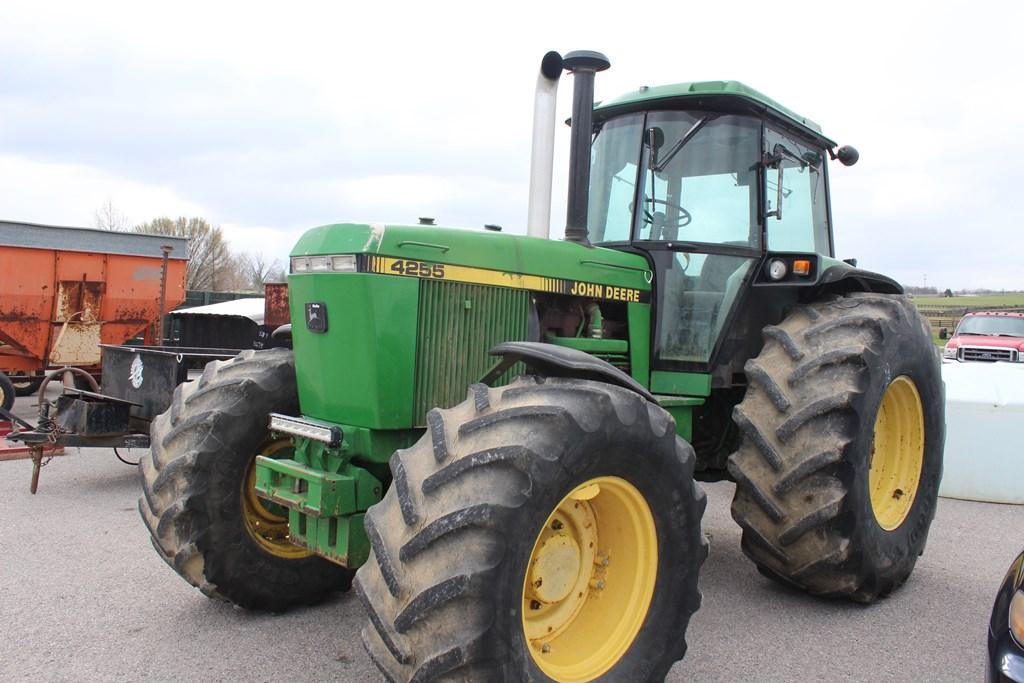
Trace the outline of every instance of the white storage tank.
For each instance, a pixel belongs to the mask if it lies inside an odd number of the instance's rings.
[[[991,502],[1024,504],[1024,363],[943,362],[942,372],[946,387],[946,431],[944,471],[939,494],[945,497]]]

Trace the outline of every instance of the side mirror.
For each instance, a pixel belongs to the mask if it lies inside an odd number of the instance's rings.
[[[838,149],[834,158],[838,159],[844,166],[853,166],[859,159],[859,152],[853,147],[845,144]]]
[[[948,329],[945,327],[941,327],[939,330],[939,337],[941,340],[945,340],[949,338]]]

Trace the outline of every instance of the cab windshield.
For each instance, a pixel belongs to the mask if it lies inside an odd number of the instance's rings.
[[[678,241],[759,249],[760,245],[757,177],[760,158],[760,122],[753,118],[696,111],[659,111],[625,116],[608,121],[599,132],[593,144],[588,230],[591,242],[658,241]]]

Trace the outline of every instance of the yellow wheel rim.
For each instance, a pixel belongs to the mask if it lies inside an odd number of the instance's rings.
[[[924,423],[922,402],[918,391],[912,380],[905,376],[899,376],[891,383],[884,394],[876,417],[869,475],[871,505],[878,524],[888,532],[899,528],[909,514],[919,486],[924,456]]]
[[[524,579],[522,598],[522,624],[532,659],[547,676],[562,682],[590,681],[606,673],[619,661],[632,644],[647,615],[657,578],[658,546],[653,516],[643,495],[630,483],[618,477],[599,477],[584,482],[563,498],[547,519],[534,544]]]
[[[291,543],[289,534],[288,517],[268,508],[264,501],[255,493],[255,457],[249,464],[244,478],[241,499],[244,524],[251,538],[267,552],[277,557],[294,560],[312,556],[312,552],[305,548]],[[268,438],[257,451],[267,457],[274,457],[274,454],[291,447],[290,439],[272,440]]]

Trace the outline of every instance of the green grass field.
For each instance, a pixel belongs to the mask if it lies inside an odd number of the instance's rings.
[[[982,310],[992,307],[998,307],[1015,306],[1024,307],[1024,293],[1007,293],[1009,294],[971,295],[965,295],[949,298],[937,296],[914,295],[914,301],[919,308],[926,309],[955,309]]]

